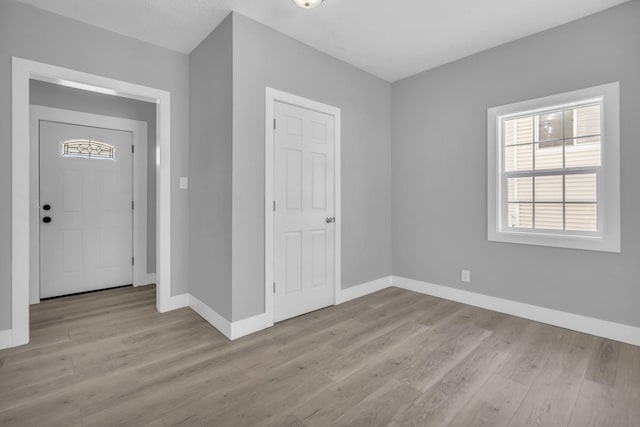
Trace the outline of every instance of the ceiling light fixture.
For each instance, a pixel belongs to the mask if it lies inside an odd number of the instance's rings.
[[[295,4],[304,9],[311,9],[316,7],[320,5],[324,0],[293,0]]]

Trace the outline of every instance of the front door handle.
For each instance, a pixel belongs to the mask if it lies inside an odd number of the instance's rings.
[[[335,217],[328,217],[325,219],[326,223],[334,223],[335,221]]]

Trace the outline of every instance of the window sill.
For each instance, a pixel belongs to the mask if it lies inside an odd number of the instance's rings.
[[[543,234],[512,231],[490,231],[488,235],[488,241],[497,242],[541,246],[585,250],[616,253],[621,253],[620,243],[620,239],[612,236],[598,237]]]

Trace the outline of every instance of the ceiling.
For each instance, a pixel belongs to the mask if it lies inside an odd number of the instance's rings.
[[[391,82],[472,54],[585,16],[622,3],[628,0],[350,0],[326,0],[320,7],[310,10],[299,9],[291,0],[18,0],[24,3],[138,39],[187,54],[214,29],[232,9],[317,49]]]

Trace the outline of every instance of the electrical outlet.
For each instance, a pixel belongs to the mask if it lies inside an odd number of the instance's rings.
[[[464,268],[461,272],[461,278],[462,282],[469,283],[470,283],[471,280],[470,275],[470,270],[464,270]]]

